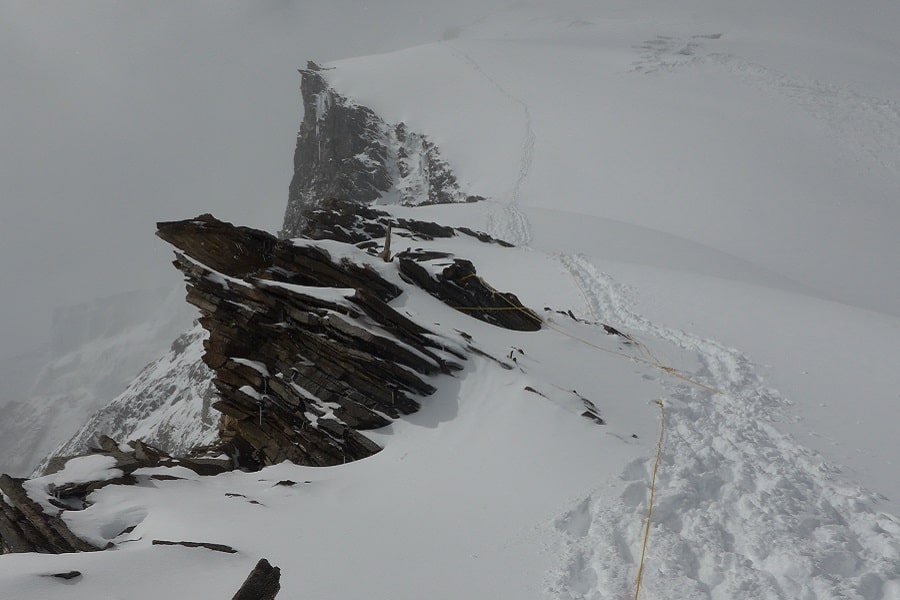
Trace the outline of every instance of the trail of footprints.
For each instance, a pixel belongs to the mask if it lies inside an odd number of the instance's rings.
[[[499,206],[488,216],[487,231],[494,237],[505,240],[518,246],[527,246],[532,239],[530,223],[520,207],[520,197],[523,186],[531,170],[536,139],[530,110],[526,102],[512,93],[491,75],[472,57],[450,43],[445,44],[457,58],[478,73],[495,87],[499,93],[521,109],[523,114],[523,138],[519,161],[519,167],[516,179],[505,202],[498,202]]]
[[[900,173],[900,102],[859,92],[849,87],[796,76],[716,49],[716,42],[724,37],[720,32],[683,37],[660,35],[634,46],[638,56],[631,66],[631,72],[648,75],[668,74],[702,64],[711,64],[719,66],[760,95],[787,100],[809,116],[825,125],[835,141],[835,145],[864,162],[857,167],[864,171],[885,169],[896,174]]]
[[[629,311],[617,285],[582,257],[561,257],[561,261],[585,289],[598,316],[649,340],[656,337],[697,353],[703,367],[693,376],[725,392],[717,395],[675,379],[666,384],[667,425],[641,597],[722,600],[737,598],[821,600],[832,599],[892,600],[900,599],[900,520],[879,511],[879,497],[843,480],[839,471],[823,462],[817,455],[776,430],[772,422],[783,399],[756,376],[751,362],[738,352],[687,333],[660,327]],[[622,473],[617,495],[595,493],[558,520],[557,527],[567,537],[568,557],[548,588],[556,598],[600,599],[629,597],[633,590],[652,464],[648,460],[635,461]]]

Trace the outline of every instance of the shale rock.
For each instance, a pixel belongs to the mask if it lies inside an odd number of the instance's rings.
[[[300,464],[321,466],[339,464],[371,455],[381,449],[359,431],[382,427],[401,415],[418,411],[417,397],[435,392],[427,377],[457,371],[464,356],[446,351],[433,335],[386,304],[402,291],[371,268],[336,259],[320,247],[281,240],[263,232],[234,226],[205,215],[192,220],[159,224],[158,235],[178,248],[175,265],[186,275],[189,301],[201,310],[201,323],[209,332],[203,361],[215,372],[214,383],[222,399],[213,406],[224,414],[222,438],[234,447],[250,450],[232,453],[239,466],[253,468],[288,460]]]
[[[480,320],[509,329],[525,331],[535,331],[541,328],[542,321],[533,311],[524,306],[514,294],[495,290],[479,277],[472,262],[464,259],[455,258],[451,264],[437,272],[425,267],[436,258],[433,253],[426,253],[410,251],[398,255],[401,275],[452,307]]]
[[[274,600],[280,589],[280,569],[271,565],[266,559],[260,559],[232,600]]]
[[[330,88],[320,72],[324,70],[313,63],[300,72],[304,117],[299,130],[294,158],[294,173],[289,189],[289,198],[281,237],[298,237],[306,226],[310,215],[327,198],[335,197],[367,206],[384,195],[393,195],[400,204],[411,205],[475,201],[483,198],[464,193],[450,167],[441,157],[438,148],[423,135],[409,131],[405,124],[389,125],[368,108],[353,103]]]
[[[132,441],[123,446],[107,436],[100,436],[97,447],[79,457],[58,457],[49,463],[47,476],[28,481],[0,474],[0,554],[24,552],[61,553],[100,550],[74,535],[60,517],[63,511],[81,510],[89,506],[88,496],[95,491],[109,485],[130,485],[139,482],[134,472],[141,468],[164,467],[185,467],[201,475],[215,475],[233,469],[234,463],[218,448],[212,453],[206,449],[197,449],[186,457],[172,457],[160,450],[140,441]],[[97,474],[83,479],[69,479],[61,472],[70,460],[93,460],[95,456],[108,457]],[[148,478],[165,478],[165,475],[152,475]]]

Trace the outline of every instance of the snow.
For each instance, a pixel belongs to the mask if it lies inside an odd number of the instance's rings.
[[[479,23],[445,43],[336,63],[325,75],[341,93],[426,136],[438,146],[466,189],[490,198],[482,204],[388,209],[403,216],[484,230],[523,246],[509,249],[463,236],[416,244],[469,258],[495,289],[512,291],[545,319],[541,332],[510,332],[473,319],[404,284],[395,266],[336,242],[317,242],[333,255],[369,265],[406,291],[390,304],[454,346],[470,343],[498,361],[472,354],[461,373],[434,378],[438,393],[422,400],[422,410],[369,435],[385,450],[363,461],[326,469],[280,464],[260,471],[201,478],[180,469],[142,472],[137,486],[108,486],[90,495],[91,507],[64,517],[75,531],[96,543],[117,542],[117,551],[63,556],[15,555],[0,558],[0,596],[19,598],[229,597],[261,556],[281,568],[283,598],[503,598],[606,599],[632,597],[660,419],[657,398],[665,408],[665,424],[641,599],[900,599],[900,436],[896,435],[900,341],[900,251],[894,230],[900,219],[900,91],[894,3],[711,3],[693,0],[673,4],[560,2],[550,9],[516,7]],[[155,538],[229,544],[238,554],[151,545]],[[84,576],[68,584],[37,575],[74,569]],[[597,408],[606,425],[582,417],[587,400]],[[177,473],[181,480],[152,480],[151,473]],[[604,323],[630,336],[608,335]]]
[[[260,362],[242,358],[231,358],[232,362],[246,366],[256,371],[266,378],[270,377],[270,374],[267,368],[264,364]]]
[[[122,471],[116,468],[116,462],[114,458],[109,456],[94,455],[82,457],[68,461],[62,470],[51,475],[31,480],[33,482],[51,483],[58,486],[64,484],[88,481],[101,481],[122,476]]]
[[[766,45],[772,33],[758,40],[735,18],[704,24],[685,24],[683,18],[666,24],[640,16],[611,20],[586,13],[591,26],[571,28],[551,19],[531,18],[523,31],[480,32],[449,42],[387,55],[342,61],[324,75],[343,91],[391,121],[404,121],[433,140],[472,191],[514,206],[498,206],[493,233],[531,243],[519,221],[511,232],[500,230],[511,222],[503,213],[532,207],[618,221],[681,237],[782,275],[816,291],[817,296],[900,315],[896,282],[900,261],[895,250],[895,223],[900,222],[900,206],[894,201],[900,162],[900,106],[893,96],[855,90],[839,71],[833,83],[788,70],[791,60],[764,64],[745,48]],[[452,85],[454,102],[445,100]],[[690,56],[680,54],[690,44]]]
[[[59,510],[46,501],[47,494],[52,494],[52,488],[64,486],[68,484],[95,481],[104,481],[121,477],[124,472],[116,467],[116,459],[110,456],[98,455],[91,455],[81,457],[68,461],[62,470],[56,473],[28,480],[23,485],[29,496],[34,500],[42,504],[45,511],[53,513]]]
[[[271,280],[258,280],[257,283],[264,286],[282,288],[295,293],[318,298],[325,301],[342,305],[347,305],[347,298],[354,295],[356,290],[351,288],[331,288],[301,285]]]
[[[245,385],[240,387],[238,391],[254,399],[258,402],[261,402],[263,398],[262,394],[250,386],[249,385]]]

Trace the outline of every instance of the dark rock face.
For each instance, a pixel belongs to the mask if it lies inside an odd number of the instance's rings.
[[[271,565],[266,559],[260,559],[232,600],[274,600],[280,589],[280,569]]]
[[[413,282],[450,306],[480,320],[509,329],[524,331],[536,331],[541,328],[542,320],[531,310],[523,306],[514,294],[497,291],[484,282],[477,274],[474,264],[469,260],[455,258],[453,262],[434,275],[423,265],[435,259],[443,259],[445,263],[447,256],[436,256],[432,253],[406,252],[397,255],[400,267],[400,272],[408,281]]]
[[[188,301],[201,309],[201,323],[210,332],[203,361],[216,372],[214,383],[222,399],[213,406],[225,414],[222,439],[248,451],[234,453],[239,465],[251,468],[290,460],[298,464],[321,466],[339,464],[372,455],[381,449],[359,432],[387,425],[391,419],[419,410],[415,396],[432,394],[435,389],[426,377],[458,370],[464,357],[447,352],[427,331],[386,304],[402,291],[368,267],[332,259],[328,252],[316,246],[294,244],[259,231],[233,226],[205,215],[193,220],[159,224],[158,235],[178,248],[175,264],[187,277]]]
[[[456,177],[435,146],[422,135],[409,131],[404,124],[390,126],[368,108],[354,104],[330,88],[315,65],[300,71],[304,117],[299,130],[294,158],[294,173],[289,189],[289,197],[281,237],[298,237],[306,226],[309,214],[325,200],[332,197],[367,205],[384,196],[397,203],[412,205],[474,201],[482,198],[462,193]]]
[[[75,536],[59,516],[46,513],[43,508],[29,497],[22,484],[24,480],[12,478],[5,474],[0,476],[0,491],[7,497],[0,496],[0,554],[27,552],[51,553],[55,554],[86,551],[95,551],[99,549]]]

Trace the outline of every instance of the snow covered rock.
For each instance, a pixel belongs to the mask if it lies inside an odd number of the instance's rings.
[[[187,300],[202,311],[200,322],[210,332],[202,359],[216,372],[213,382],[222,398],[213,406],[224,414],[222,441],[232,446],[231,455],[242,467],[255,468],[288,460],[297,464],[323,466],[340,464],[372,455],[382,448],[359,432],[383,427],[400,416],[418,411],[420,397],[431,395],[436,389],[433,378],[460,370],[468,352],[401,314],[388,303],[405,292],[400,283],[416,284],[454,308],[505,328],[532,331],[540,329],[541,320],[512,294],[499,293],[476,276],[473,264],[444,253],[400,253],[394,283],[377,270],[379,253],[364,243],[371,253],[334,241],[314,245],[307,240],[283,241],[261,231],[230,225],[205,214],[193,220],[158,223],[158,236],[177,247],[175,266],[187,276]],[[414,237],[416,229],[453,236],[454,229],[404,220],[411,230],[398,226],[398,234]],[[447,263],[435,278],[418,261],[433,268],[433,259]]]
[[[399,261],[399,272],[405,281],[413,283],[449,305],[475,318],[509,329],[534,331],[540,328],[541,319],[523,305],[514,294],[501,293],[487,285],[477,274],[473,262],[463,259],[453,258],[447,252],[423,251],[409,247],[393,256]],[[326,239],[355,244],[360,248],[371,250],[379,247],[378,237],[383,239],[380,256],[390,252],[386,239],[395,236],[411,241],[417,241],[452,238],[460,234],[476,238],[481,242],[497,244],[504,247],[513,247],[510,243],[465,227],[454,228],[436,223],[393,216],[387,212],[331,197],[309,212],[307,221],[301,232],[302,237],[317,240]]]
[[[24,480],[12,478],[5,474],[0,476],[0,491],[4,492],[0,498],[0,554],[19,552],[64,553],[69,552],[92,551],[100,549],[76,537],[58,516],[46,512],[43,507],[31,498],[23,484]]]
[[[206,215],[190,221],[159,223],[159,236],[179,248],[175,265],[187,275],[188,301],[202,310],[201,323],[211,332],[203,359],[216,373],[214,383],[222,399],[213,406],[226,415],[223,438],[252,449],[236,458],[242,466],[254,467],[288,460],[306,465],[335,465],[375,454],[381,448],[358,431],[382,427],[400,415],[414,412],[420,407],[415,397],[432,394],[435,388],[425,377],[458,370],[464,357],[459,351],[449,351],[427,331],[385,304],[402,292],[370,267],[333,259],[324,248],[278,240],[265,232],[232,226]]]
[[[188,457],[175,458],[160,450],[139,441],[121,444],[106,436],[99,436],[98,445],[83,456],[55,459],[49,463],[49,474],[26,480],[0,474],[0,554],[35,552],[56,554],[101,550],[105,545],[93,543],[73,533],[64,518],[72,513],[87,510],[92,503],[88,498],[90,494],[107,486],[145,484],[151,479],[169,480],[181,478],[167,474],[136,473],[140,470],[157,468],[185,469],[199,475],[216,475],[232,469],[234,464],[228,457],[209,449],[197,449]],[[108,523],[107,527],[116,528],[115,523]]]
[[[405,124],[390,125],[368,108],[351,102],[328,86],[318,67],[311,63],[307,69],[300,71],[304,116],[298,136],[294,159],[294,175],[289,188],[289,199],[282,232],[284,237],[296,237],[307,224],[307,214],[329,198],[351,199],[356,203],[369,204],[383,198],[389,202],[411,205],[475,201],[482,198],[464,193],[447,162],[442,159],[437,147],[423,135],[409,130]]]
[[[542,321],[533,311],[524,307],[514,294],[498,292],[483,281],[477,274],[474,264],[470,260],[456,258],[443,254],[406,252],[398,255],[401,274],[450,306],[466,313],[475,318],[509,329],[525,331],[536,331],[540,329]],[[424,264],[437,268],[434,273],[430,273],[428,268]]]

